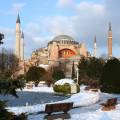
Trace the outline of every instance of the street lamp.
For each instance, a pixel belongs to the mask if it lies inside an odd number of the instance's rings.
[[[76,70],[77,72],[77,83],[78,85],[79,77],[79,71],[78,66]]]
[[[0,44],[3,44],[2,39],[4,39],[4,34],[0,33]]]

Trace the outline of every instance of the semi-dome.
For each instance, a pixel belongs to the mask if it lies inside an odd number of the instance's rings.
[[[55,37],[55,39],[54,37],[52,41],[50,41],[50,43],[55,42],[61,43],[64,44],[80,44],[77,42],[71,37],[67,35],[59,35]]]

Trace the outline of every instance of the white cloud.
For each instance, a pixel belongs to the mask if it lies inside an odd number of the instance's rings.
[[[71,18],[63,16],[55,16],[53,17],[49,17],[45,18],[45,21],[44,21],[46,24],[46,30],[51,33],[55,36],[61,34],[69,34],[67,33],[73,34],[73,30],[72,26],[73,24],[71,22]],[[47,22],[48,21],[50,22]]]
[[[90,11],[95,13],[98,14],[103,14],[104,12],[104,6],[102,4],[87,2],[81,2],[78,4],[76,4],[76,9],[79,13],[79,11],[82,12],[90,12]]]
[[[63,7],[63,8],[66,7],[70,7],[74,6],[74,4],[73,0],[58,0],[58,6]]]
[[[12,4],[10,9],[5,11],[6,10],[0,10],[0,14],[3,15],[13,15],[22,11],[25,5],[25,3],[14,3]]]
[[[98,14],[98,13],[102,14],[104,11],[104,5],[103,4],[95,3],[94,3],[90,1],[81,1],[78,3],[74,2],[76,1],[70,0],[58,0],[58,3],[57,4],[62,8],[67,8],[71,9],[76,12],[87,12],[91,11]]]
[[[14,13],[17,13],[21,11],[25,5],[25,3],[13,3],[12,5],[12,9],[10,10]]]

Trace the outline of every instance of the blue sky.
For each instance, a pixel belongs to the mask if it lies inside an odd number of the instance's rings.
[[[4,45],[2,45],[2,47],[14,49],[15,47],[15,25],[17,14],[19,11],[21,22],[21,27],[24,32],[25,36],[25,54],[26,58],[30,57],[32,51],[38,48],[47,46],[48,41],[52,40],[56,35],[65,34],[72,36],[76,41],[83,42],[85,43],[87,48],[91,53],[92,55],[93,51],[93,39],[96,34],[97,38],[97,52],[99,56],[105,54],[107,54],[107,33],[109,20],[112,24],[113,36],[113,55],[117,57],[120,57],[120,39],[119,41],[120,35],[120,22],[119,24],[120,18],[119,12],[120,10],[120,0],[1,0],[0,7],[0,32],[3,32],[5,35]]]

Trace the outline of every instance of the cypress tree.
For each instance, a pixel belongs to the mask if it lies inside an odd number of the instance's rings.
[[[75,75],[75,69],[74,62],[73,60],[72,71],[72,78],[73,80],[76,76]]]

